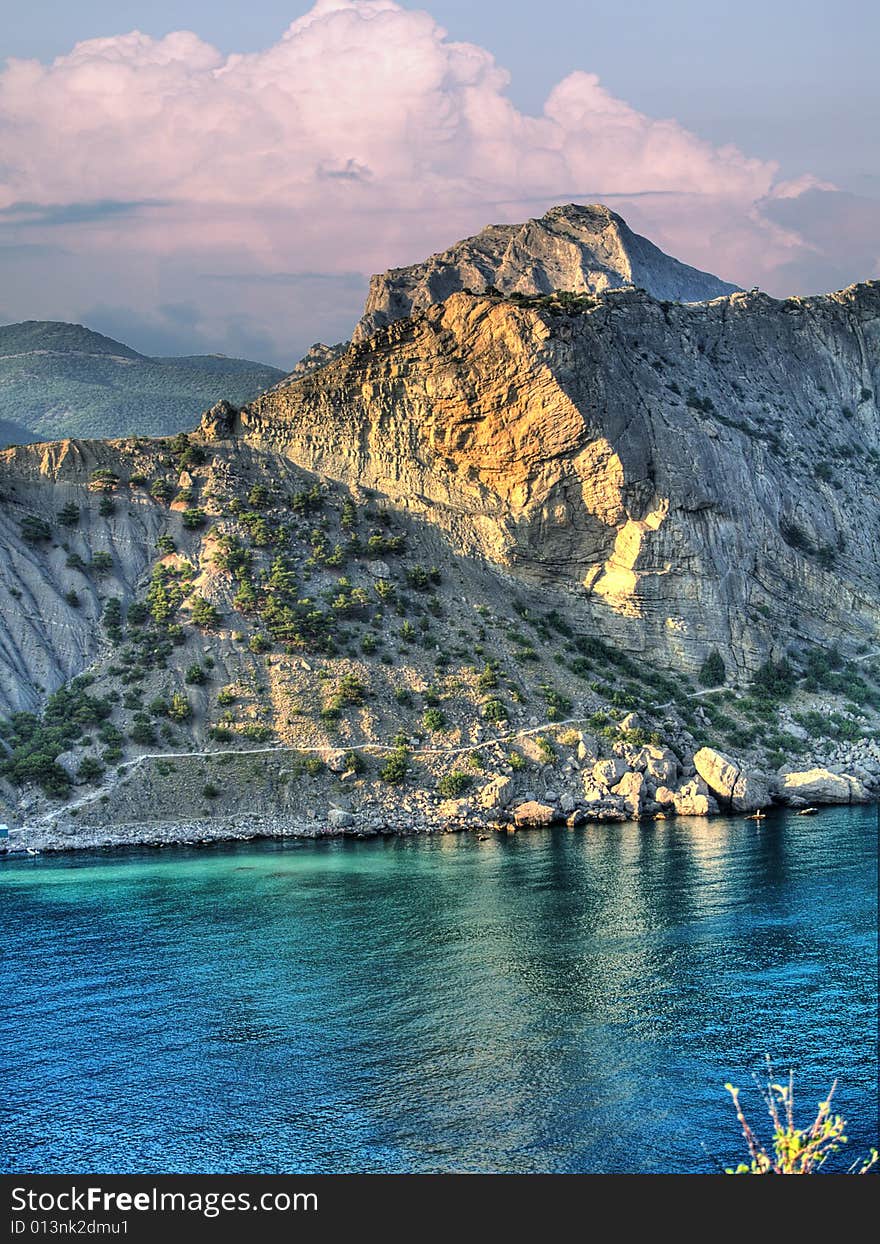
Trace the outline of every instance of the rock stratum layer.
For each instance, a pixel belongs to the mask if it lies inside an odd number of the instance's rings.
[[[793,639],[823,644],[875,642],[880,626],[880,544],[878,538],[880,431],[876,393],[880,384],[880,283],[871,282],[827,296],[779,301],[755,292],[691,305],[663,302],[634,289],[578,299],[517,299],[461,294],[355,344],[327,366],[263,396],[225,420],[208,417],[202,427],[209,437],[238,437],[331,478],[376,490],[441,529],[460,553],[484,558],[527,583],[562,586],[583,606],[599,631],[626,649],[692,670],[717,646],[734,668],[746,673]]]

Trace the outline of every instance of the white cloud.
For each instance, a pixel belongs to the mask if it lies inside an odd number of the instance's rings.
[[[198,271],[370,271],[414,261],[493,220],[515,220],[541,212],[555,202],[606,198],[637,227],[650,228],[654,240],[686,260],[744,284],[772,285],[773,271],[791,264],[803,247],[797,233],[765,218],[760,204],[775,194],[786,198],[822,184],[809,177],[777,187],[775,165],[702,140],[672,120],[653,120],[608,93],[593,73],[573,72],[553,89],[539,118],[520,114],[505,93],[508,79],[489,52],[475,45],[451,41],[428,13],[402,9],[390,0],[320,0],[265,52],[226,57],[188,31],[156,40],[139,33],[84,42],[52,63],[10,61],[0,76],[0,210],[19,203],[54,205],[128,202],[166,204],[77,226],[76,252],[100,271],[128,263],[137,278],[130,292],[133,302],[163,302],[162,285],[172,268],[197,282]],[[206,283],[186,294],[207,304],[217,291]],[[290,305],[290,322],[304,324],[308,308]]]

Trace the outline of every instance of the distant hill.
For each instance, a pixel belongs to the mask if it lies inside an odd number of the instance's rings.
[[[191,428],[203,410],[224,398],[239,405],[276,383],[286,374],[279,369],[253,361],[214,356],[151,358],[83,326],[61,322],[29,321],[0,327],[0,445],[73,437],[110,438],[133,434],[162,435]]]

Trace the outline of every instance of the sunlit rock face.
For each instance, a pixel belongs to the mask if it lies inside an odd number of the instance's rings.
[[[880,283],[869,282],[832,295],[783,301],[741,292],[707,302],[681,305],[629,288],[572,301],[458,294],[356,342],[330,364],[244,407],[230,434],[278,450],[299,464],[386,495],[392,503],[424,515],[461,552],[490,560],[527,586],[563,586],[600,632],[633,651],[693,670],[716,645],[732,668],[747,672],[790,641],[872,643],[880,625],[880,545],[878,541]]]

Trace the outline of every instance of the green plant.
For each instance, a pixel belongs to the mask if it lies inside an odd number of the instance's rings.
[[[181,722],[187,719],[191,714],[191,706],[186,696],[179,692],[175,692],[172,696],[167,708],[167,715],[174,721]]]
[[[809,1127],[799,1129],[794,1120],[793,1077],[790,1072],[787,1085],[769,1081],[761,1092],[773,1126],[772,1140],[770,1148],[761,1143],[746,1119],[739,1100],[739,1091],[730,1084],[724,1085],[733,1098],[734,1107],[749,1151],[749,1162],[741,1162],[734,1168],[727,1168],[727,1174],[786,1175],[813,1174],[819,1172],[829,1158],[847,1143],[845,1119],[831,1113],[831,1099],[836,1087],[836,1080],[826,1096],[819,1104],[815,1119]],[[872,1149],[868,1158],[850,1167],[850,1173],[865,1174],[878,1162],[878,1152]]]
[[[422,720],[426,729],[433,731],[438,731],[443,729],[446,724],[446,719],[444,713],[439,708],[431,707],[424,712]]]
[[[437,786],[438,793],[444,798],[457,798],[471,785],[473,780],[472,776],[460,771],[453,770],[439,779]]]
[[[219,796],[220,792],[219,788],[212,782],[209,781],[204,786],[202,792],[203,796],[210,799],[213,799]]]
[[[192,600],[190,615],[193,623],[203,628],[209,629],[217,626],[221,616],[213,604],[200,595],[195,595]]]
[[[391,753],[379,771],[380,779],[390,785],[399,785],[405,781],[408,769],[408,749],[404,746],[400,745]]]
[[[74,526],[78,523],[80,516],[80,508],[71,502],[64,505],[58,513],[57,516],[58,521],[64,526],[70,527]]]
[[[487,720],[491,722],[498,723],[506,721],[508,717],[508,710],[500,699],[494,698],[487,701],[483,707],[483,713]]]
[[[20,523],[20,531],[23,539],[30,544],[36,544],[46,542],[51,539],[51,528],[44,520],[34,515],[27,515]]]
[[[81,762],[77,771],[77,776],[80,781],[91,784],[99,781],[105,772],[104,767],[98,760],[93,757],[87,756]]]
[[[726,677],[726,669],[722,658],[717,649],[713,648],[711,652],[702,665],[698,674],[698,682],[705,687],[713,687],[722,685]]]

